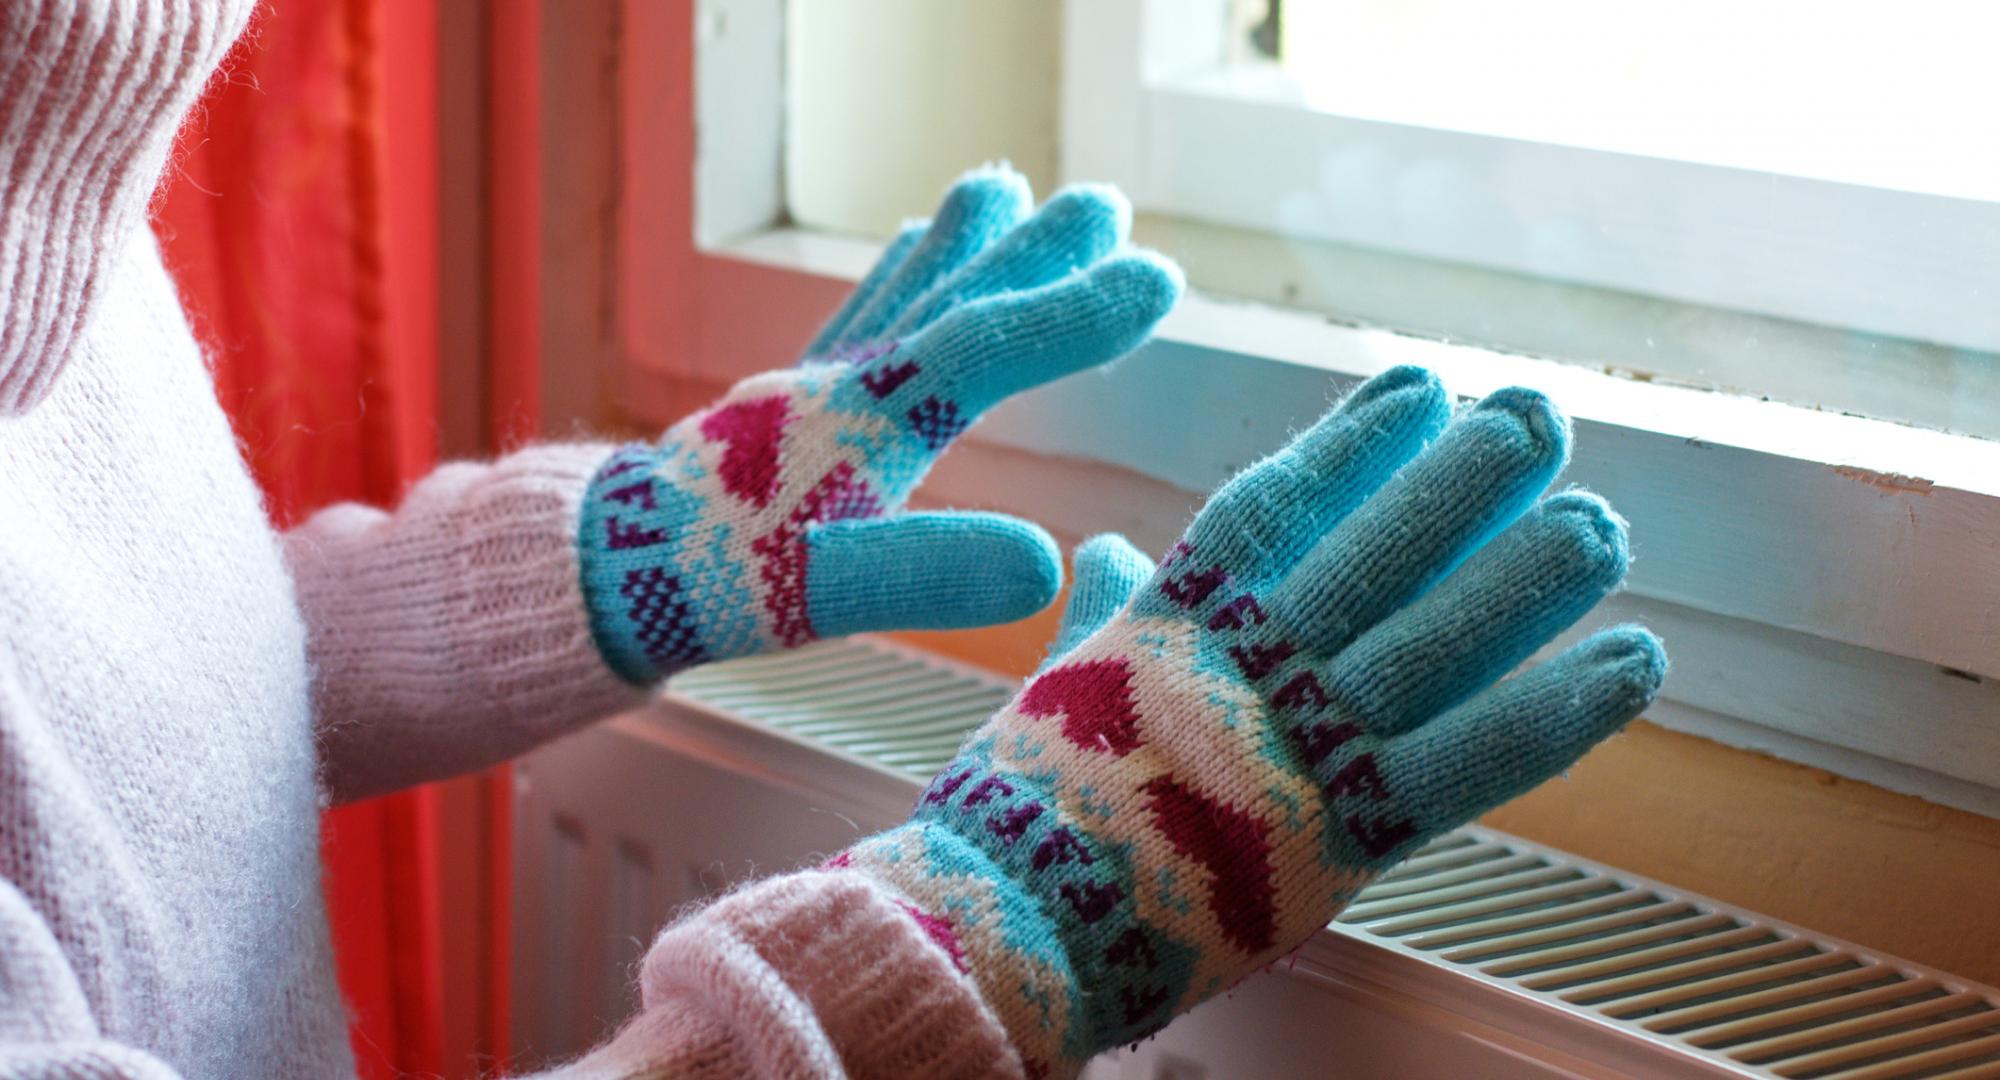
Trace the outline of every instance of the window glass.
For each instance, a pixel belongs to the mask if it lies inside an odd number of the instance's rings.
[[[1279,62],[1307,107],[1381,120],[1991,201],[2000,190],[2000,138],[1995,138],[1990,104],[2000,95],[2000,71],[1991,49],[2000,31],[2000,7],[1957,0],[1906,0],[1892,5],[1852,0],[1683,0],[1670,4],[1623,4],[1589,0],[1290,0],[1243,0],[1246,45],[1231,54],[1237,64],[1265,59],[1261,42],[1277,41]]]
[[[2000,8],[1948,0],[1910,0],[1893,6],[1844,2],[1693,0],[1671,5],[1606,4],[1589,0],[1220,0],[1209,10],[1222,24],[1211,87],[1235,80],[1304,113],[1332,115],[1911,194],[1985,211],[2000,201],[2000,145],[1985,114],[2000,94],[2000,68],[1985,55],[2000,26]],[[1225,223],[1231,217],[1147,204],[1143,191],[1134,236],[1178,259],[1201,290],[1324,314],[1338,321],[1540,356],[1654,382],[1689,385],[1987,437],[2000,437],[2000,359],[1985,345],[1917,332],[1885,333],[1830,303],[1807,316],[1485,261],[1324,238],[1270,207],[1241,207],[1264,227]],[[787,198],[795,223],[812,229],[885,237],[902,217],[923,215],[953,174],[982,160],[1013,160],[1045,191],[1063,174],[1063,119],[1117,101],[1063,101],[1064,56],[1111,54],[1104,42],[1068,41],[1058,0],[820,0],[792,2],[788,36]],[[1917,230],[1879,251],[1847,243],[1862,268],[1947,311],[1988,312],[2000,294],[2000,259],[1951,258],[1947,274],[1904,264],[1929,253],[1921,212]],[[1276,152],[1209,153],[1194,145],[1185,159],[1244,178],[1239,198],[1267,198]],[[1574,263],[1634,244],[1618,225],[1560,223]],[[1816,237],[1777,250],[1804,280],[1827,269]],[[1669,210],[1639,196],[1630,223],[1675,239]],[[1864,235],[1881,224],[1832,213],[1830,229]],[[1725,255],[1711,265],[1677,266],[1681,278],[1731,274]],[[1234,184],[1205,184],[1208,198],[1229,198]],[[1421,185],[1397,197],[1422,203]]]

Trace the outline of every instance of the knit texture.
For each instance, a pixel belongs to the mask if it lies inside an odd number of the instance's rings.
[[[1123,249],[1130,211],[1115,193],[1091,186],[1065,189],[1030,217],[1027,183],[1010,170],[986,169],[969,174],[950,190],[933,223],[907,228],[820,336],[800,367],[747,379],[715,405],[673,426],[657,443],[623,448],[596,474],[583,505],[580,535],[583,590],[606,662],[630,681],[642,684],[688,666],[865,630],[963,627],[1015,620],[1049,603],[1060,582],[1060,556],[1044,531],[997,514],[897,513],[937,456],[982,413],[1012,393],[1123,355],[1143,341],[1181,292],[1179,272],[1155,256]]]
[[[669,1010],[721,1018],[736,1028],[753,1066],[743,1075],[779,1077],[803,1076],[916,1077],[956,1080],[1021,1076],[1020,1066],[999,1023],[984,1009],[947,930],[861,875],[836,871],[777,877],[723,898],[661,934],[642,965],[641,986],[647,1013]]]
[[[1665,671],[1658,642],[1638,628],[1609,630],[1514,678],[1495,682],[1582,615],[1622,579],[1627,559],[1623,525],[1595,496],[1570,491],[1536,501],[1566,459],[1567,425],[1543,397],[1520,389],[1497,392],[1448,426],[1449,400],[1427,372],[1399,368],[1374,380],[1288,447],[1223,487],[1153,573],[1116,537],[1094,541],[1078,560],[1080,580],[1052,662],[970,740],[922,794],[910,824],[859,844],[833,865],[874,875],[943,926],[1033,1075],[1070,1074],[1097,1051],[1140,1038],[1293,948],[1331,918],[1358,889],[1413,848],[1556,774],[1649,703]]]
[[[0,421],[0,630],[0,898],[0,1076],[346,1076],[352,1071],[320,893],[317,827],[320,811],[306,641],[287,568],[147,230],[136,231],[109,276],[96,313],[49,397],[27,415]]]
[[[354,1075],[319,885],[320,772],[336,797],[357,797],[496,761],[637,699],[599,657],[582,592],[576,533],[586,485],[612,447],[543,447],[488,465],[444,469],[415,488],[395,513],[337,506],[283,539],[272,532],[142,215],[178,119],[247,12],[247,3],[206,0],[18,0],[0,13],[0,303],[0,580],[0,1075],[11,1078],[344,1077]],[[968,979],[936,976],[948,963],[911,913],[891,903],[853,903],[851,885],[816,875],[786,891],[786,941],[822,924],[840,927],[836,951],[781,947],[747,928],[734,939],[755,945],[708,956],[701,976],[715,986],[782,986],[808,1008],[774,1011],[753,996],[719,1000],[676,991],[560,1077],[742,1077],[763,1045],[859,1046],[858,1063],[903,1060],[877,1009],[831,992],[847,953],[866,946],[882,984],[922,991],[893,1001],[905,1030],[985,1031],[985,1037],[911,1043],[1006,1061]],[[971,1056],[942,1072],[977,1072]]]
[[[167,159],[176,126],[246,22],[255,0],[153,3],[136,0],[9,0],[0,10],[0,145],[0,304],[0,416],[23,413],[46,396],[107,285],[108,270],[143,223],[145,207]]]
[[[644,1010],[601,1047],[574,1061],[536,1076],[540,1080],[739,1080],[760,1075],[743,1037],[716,1014],[703,1010],[661,1007]]]
[[[930,228],[902,236],[797,370],[753,380],[649,448],[553,447],[435,474],[394,513],[335,507],[284,539],[271,532],[141,216],[178,120],[247,13],[242,0],[23,0],[0,15],[0,275],[0,505],[0,857],[0,1074],[26,1077],[351,1076],[318,879],[317,822],[325,791],[349,798],[488,764],[635,699],[628,686],[692,661],[876,625],[942,625],[1008,611],[1049,590],[1047,538],[1005,518],[892,515],[937,452],[982,411],[1014,391],[1120,354],[1141,339],[1180,288],[1163,263],[1122,251],[1123,205],[1084,189],[1027,218],[1025,187],[997,171],[968,180]],[[1290,450],[1224,489],[1156,573],[1141,577],[1134,552],[1100,541],[1053,661],[925,793],[913,822],[810,872],[762,883],[701,910],[663,933],[642,970],[643,1015],[558,1076],[1034,1076],[1071,1071],[1093,1050],[1141,1034],[1286,948],[1407,847],[1557,770],[1644,703],[1661,676],[1657,644],[1636,630],[1605,634],[1494,688],[1490,683],[1614,583],[1625,558],[1616,519],[1586,495],[1532,501],[1561,462],[1561,419],[1526,392],[1502,393],[1445,433],[1436,387],[1408,371],[1367,388]],[[703,590],[689,630],[646,631],[623,587],[647,570]]]
[[[640,703],[643,693],[609,674],[593,645],[580,588],[574,530],[585,485],[612,448],[589,444],[533,447],[489,465],[460,464],[442,467],[413,488],[393,515],[353,504],[325,510],[285,537],[287,558],[297,578],[299,603],[309,625],[325,785],[336,800],[359,798],[501,762],[578,725]]]
[[[36,410],[0,425],[0,500],[14,512],[0,524],[0,1075],[25,1078],[344,1077],[353,1075],[318,881],[319,768],[342,798],[471,768],[562,733],[637,695],[599,661],[581,599],[574,530],[583,487],[610,447],[540,447],[487,466],[452,466],[416,486],[396,513],[336,506],[281,540],[272,534],[147,231],[137,232],[62,380]],[[602,1050],[551,1074],[560,1077],[744,1077],[764,1045],[861,1046],[856,1063],[903,1059],[880,1033],[896,1027],[941,1060],[938,1075],[977,1075],[1011,1059],[978,997],[910,912],[891,903],[855,903],[852,885],[813,874],[775,890],[788,914],[735,934],[752,945],[689,954],[702,979],[743,992],[703,997],[696,982],[663,997]],[[870,984],[903,992],[876,1006],[841,996],[861,946],[872,958]],[[719,913],[682,924],[672,940],[701,944]],[[922,1075],[853,1069],[769,1075]],[[778,1009],[752,992],[768,989],[793,1005]],[[656,960],[661,986],[676,976]]]
[[[656,1077],[695,1080],[753,1077],[922,1077],[928,1080],[1014,1080],[1024,1075],[1000,1025],[984,1007],[942,923],[926,918],[861,874],[812,871],[756,882],[689,915],[659,936],[641,967],[642,1012],[606,1045],[548,1075],[566,1080]]]

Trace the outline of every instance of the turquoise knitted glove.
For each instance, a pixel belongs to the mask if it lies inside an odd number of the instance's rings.
[[[1606,631],[1510,679],[1504,676],[1615,588],[1628,565],[1624,525],[1599,498],[1577,491],[1540,497],[1567,458],[1567,423],[1544,397],[1523,389],[1500,390],[1450,423],[1449,397],[1426,371],[1403,367],[1373,379],[1285,449],[1234,478],[1212,498],[1157,570],[1119,537],[1098,537],[1077,551],[1077,585],[1049,662],[925,790],[909,824],[864,841],[834,861],[871,872],[904,898],[979,984],[1034,1074],[1069,1073],[1095,1052],[1142,1037],[1296,946],[1335,915],[1363,885],[1418,846],[1557,774],[1650,703],[1666,671],[1654,636],[1632,626]]]
[[[1126,249],[1129,210],[1115,191],[1084,187],[1065,189],[1034,214],[1027,184],[1010,170],[981,170],[954,185],[932,224],[906,229],[814,342],[800,367],[755,376],[734,387],[717,404],[674,425],[657,444],[629,446],[614,454],[591,482],[584,501],[579,543],[583,588],[597,645],[611,667],[629,681],[645,683],[694,664],[871,629],[964,627],[1013,620],[1047,605],[1060,583],[1060,556],[1045,531],[995,513],[897,513],[938,454],[982,413],[1012,393],[1121,356],[1141,344],[1183,288],[1177,268],[1155,255]]]

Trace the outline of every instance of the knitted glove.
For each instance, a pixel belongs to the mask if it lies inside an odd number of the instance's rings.
[[[1180,294],[1179,270],[1155,255],[1123,249],[1131,215],[1121,197],[1105,188],[1067,188],[1034,213],[1026,181],[1008,170],[981,170],[954,185],[932,224],[907,227],[815,341],[799,367],[755,376],[731,389],[717,404],[674,425],[657,444],[629,446],[613,454],[588,486],[579,531],[581,573],[595,641],[610,666],[630,682],[646,683],[687,666],[864,630],[984,625],[1019,618],[1049,603],[1060,584],[1060,555],[1044,531],[1014,518],[978,513],[896,513],[937,456],[983,412],[1013,393],[1122,355],[1139,345]]]
[[[1599,498],[1576,490],[1539,498],[1566,460],[1567,423],[1544,397],[1524,389],[1500,390],[1450,424],[1449,398],[1427,371],[1404,367],[1375,378],[1283,450],[1236,477],[1212,498],[1157,570],[1119,537],[1098,537],[1077,551],[1078,582],[1050,661],[925,790],[909,824],[866,840],[833,860],[880,878],[975,979],[1034,1075],[1072,1072],[1096,1051],[1138,1039],[1303,942],[1373,878],[1416,847],[1557,774],[1650,703],[1664,675],[1665,657],[1655,637],[1635,626],[1608,630],[1506,681],[1498,681],[1618,585],[1628,564],[1624,525]]]

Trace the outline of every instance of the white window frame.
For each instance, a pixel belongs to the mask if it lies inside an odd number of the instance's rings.
[[[1635,381],[1583,367],[1332,324],[1316,316],[1195,295],[1165,321],[1155,342],[1121,363],[1034,391],[997,409],[947,456],[919,494],[920,501],[994,507],[1030,516],[1069,538],[1114,529],[1156,549],[1176,535],[1203,492],[1316,416],[1331,396],[1396,363],[1426,363],[1468,397],[1520,382],[1544,390],[1577,421],[1576,458],[1565,478],[1603,493],[1632,521],[1635,558],[1627,589],[1607,603],[1604,618],[1643,620],[1665,636],[1675,666],[1651,721],[1992,816],[2000,816],[2000,444],[1776,403]],[[622,399],[635,422],[662,426],[687,411],[690,396],[788,361],[880,250],[877,244],[788,228],[782,210],[783,0],[707,0],[698,6],[691,50],[696,67],[694,174],[659,174],[656,126],[665,86],[659,58],[687,45],[687,28],[642,0],[626,9],[625,198],[635,206],[624,223],[619,268],[624,303]],[[658,206],[682,195],[695,207],[687,228]],[[1079,0],[1069,11],[1119,7],[1125,0]]]
[[[1142,211],[1490,268],[1735,310],[1982,351],[2000,351],[2000,303],[1967,302],[1993,293],[1994,252],[2000,251],[2000,203],[1341,116],[1306,108],[1280,73],[1223,64],[1227,0],[1081,0],[1065,6],[1063,157],[1065,174],[1117,183]]]

